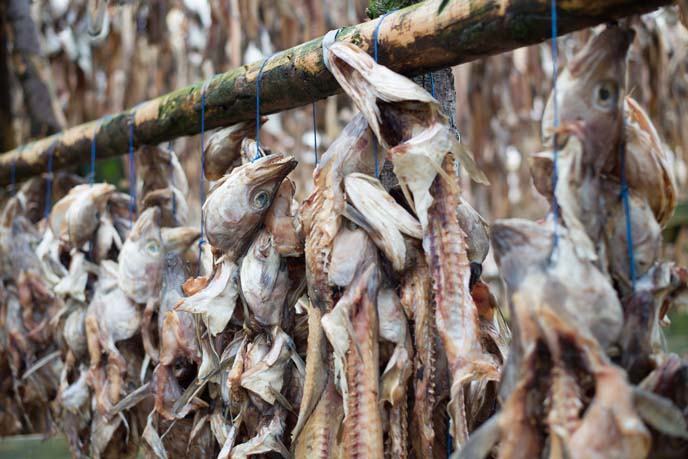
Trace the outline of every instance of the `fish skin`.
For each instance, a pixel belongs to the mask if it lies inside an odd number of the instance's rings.
[[[151,207],[158,207],[161,211],[161,226],[168,227],[173,227],[187,224],[189,211],[185,196],[179,189],[173,186],[168,187],[155,190],[148,193],[140,202],[139,210],[143,211]]]
[[[205,149],[205,157],[204,167],[205,175],[208,180],[218,180],[224,175],[230,172],[232,168],[241,165],[241,148],[243,139],[249,137],[255,137],[256,128],[256,124],[254,120],[246,122],[241,122],[214,132],[208,139]],[[267,121],[267,117],[262,117],[261,124]]]
[[[189,191],[188,182],[183,169],[174,151],[168,151],[157,146],[147,145],[140,147],[136,155],[137,185],[137,197],[140,199],[139,204],[153,191],[170,187],[174,187],[180,191],[182,196],[187,196]]]
[[[372,145],[372,137],[364,118],[358,115],[346,126],[338,138],[332,143],[314,171],[314,188],[311,194],[303,201],[299,210],[299,216],[305,238],[305,254],[307,270],[308,296],[314,304],[324,312],[331,310],[334,305],[331,289],[328,285],[328,272],[333,242],[341,225],[346,203],[344,195],[343,182],[345,176],[352,172],[368,168],[360,165],[365,154]]]
[[[49,223],[54,234],[59,235],[61,239],[68,240],[73,248],[80,248],[92,238],[98,226],[98,214],[104,211],[108,200],[115,190],[114,184],[99,183],[92,186],[86,184],[78,185],[71,189],[69,193],[53,206],[49,219]]]
[[[300,222],[297,217],[298,207],[294,199],[295,185],[291,179],[287,178],[281,184],[270,208],[266,215],[265,222],[265,226],[272,236],[275,248],[282,257],[298,257],[303,255],[304,247],[304,243],[300,226]]]
[[[241,263],[240,278],[242,296],[254,317],[262,326],[269,327],[280,323],[290,284],[286,263],[282,259],[274,244],[273,236],[267,230],[261,230],[253,241]]]
[[[348,390],[346,414],[344,420],[343,440],[344,444],[344,458],[383,458],[383,441],[382,422],[379,404],[379,375],[378,322],[376,302],[379,278],[378,268],[374,262],[365,264],[345,293],[341,301],[350,295],[347,299],[352,306],[350,319],[353,334],[350,338],[354,345],[349,347],[346,357],[346,374]]]
[[[432,419],[436,401],[435,392],[435,356],[436,350],[434,344],[435,329],[434,312],[431,299],[432,291],[431,280],[427,264],[424,257],[418,257],[417,263],[414,268],[406,273],[402,283],[400,301],[406,311],[411,311],[414,325],[414,347],[413,376],[414,398],[409,436],[412,447],[417,457],[433,457],[433,446],[435,434]]]
[[[659,225],[663,228],[673,214],[677,204],[678,190],[672,170],[675,166],[675,156],[669,149],[664,147],[660,138],[650,118],[637,101],[628,95],[624,101],[625,168],[628,187],[647,201]],[[612,161],[607,162],[604,173],[621,182],[621,164],[619,155],[615,155]]]
[[[557,79],[557,97],[560,126],[583,121],[583,149],[598,170],[611,159],[620,140],[623,121],[623,104],[625,85],[626,55],[635,34],[632,30],[618,26],[612,25],[590,40],[573,58]],[[551,146],[554,135],[554,95],[550,95],[541,122],[544,145]],[[559,135],[557,141],[565,141]]]
[[[464,386],[474,381],[490,381],[499,379],[499,368],[496,360],[482,349],[478,323],[478,313],[470,292],[470,263],[468,259],[465,240],[466,236],[459,224],[456,209],[459,199],[456,187],[448,186],[442,177],[438,176],[430,191],[433,197],[432,205],[428,208],[428,226],[424,234],[423,247],[434,284],[433,288],[436,302],[435,323],[446,353],[452,383],[450,391],[451,398],[448,409],[453,422],[453,437],[456,450],[465,443],[468,437],[469,417],[473,414],[467,411],[468,401],[464,399]],[[454,168],[451,156],[447,156],[442,167],[453,176]]]
[[[512,318],[515,341],[515,376],[502,391],[505,401],[498,417],[502,440],[498,457],[510,458],[533,457],[539,455],[545,444],[544,434],[550,432],[550,457],[622,457],[645,458],[649,448],[649,435],[631,404],[631,389],[624,372],[609,361],[600,343],[607,345],[616,341],[622,318],[616,308],[617,296],[606,277],[587,261],[576,255],[567,231],[561,228],[557,252],[551,256],[552,229],[524,220],[496,221],[492,226],[492,234],[497,262],[511,292]],[[591,401],[585,400],[585,394],[595,393]],[[591,301],[601,301],[588,311]],[[608,327],[599,327],[599,322],[605,322]]]
[[[541,225],[531,221],[519,219],[497,220],[491,225],[491,237],[496,260],[505,281],[510,291],[526,290],[556,297],[561,296],[562,308],[575,312],[576,320],[597,339],[602,347],[606,348],[616,342],[620,335],[623,319],[623,315],[617,294],[603,274],[589,262],[578,256],[563,227],[556,228],[560,234],[555,263],[548,263],[552,249],[553,231],[551,225]],[[516,340],[517,331],[513,335]]]
[[[208,242],[214,247],[236,260],[244,253],[262,222],[283,179],[296,167],[297,161],[292,157],[279,154],[272,154],[236,168],[226,175],[213,187],[203,207],[203,222]]]
[[[360,214],[360,218],[355,221],[366,230],[369,235],[391,263],[394,269],[399,272],[403,270],[406,264],[406,245],[402,233],[418,239],[422,238],[422,230],[419,222],[391,197],[378,180],[364,174],[352,173],[345,177],[345,188],[347,197]]]
[[[332,310],[335,301],[333,289],[329,281],[329,270],[331,253],[335,238],[339,232],[346,203],[343,191],[343,180],[348,173],[359,171],[368,172],[372,171],[372,158],[365,154],[372,146],[372,136],[363,117],[358,115],[348,124],[322,157],[314,173],[314,190],[302,203],[299,209],[299,216],[305,241],[306,276],[310,303],[308,325],[309,333],[303,396],[299,411],[299,416],[297,424],[292,432],[292,440],[296,442],[309,417],[317,405],[329,378],[333,378],[331,362],[327,355],[327,343],[321,323],[322,315]]]
[[[341,397],[336,390],[332,375],[327,380],[324,390],[319,398],[315,407],[293,444],[294,458],[323,459],[338,458],[342,457],[342,445],[338,444],[337,436],[344,417],[344,411]]]
[[[146,303],[151,298],[159,295],[164,261],[164,249],[162,243],[161,229],[159,224],[160,216],[160,210],[154,207],[146,210],[138,217],[129,236],[125,241],[120,252],[118,260],[119,286],[134,301],[138,303]]]

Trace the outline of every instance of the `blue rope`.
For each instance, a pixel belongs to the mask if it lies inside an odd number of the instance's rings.
[[[552,49],[552,68],[553,90],[553,115],[554,121],[553,152],[553,168],[552,179],[553,201],[552,209],[554,228],[552,254],[558,246],[558,231],[557,233],[559,207],[556,195],[556,191],[558,179],[558,159],[557,136],[557,130],[559,127],[559,121],[557,91],[558,65],[557,30],[557,21],[556,0],[551,0],[551,27],[552,39],[551,43]]]
[[[392,13],[396,11],[397,11],[397,9],[393,9],[391,10],[390,10],[380,17],[379,21],[376,25],[374,32],[374,57],[376,64],[378,61],[378,41],[379,29],[382,23],[387,16]]]
[[[377,64],[378,62],[378,43],[379,29],[386,16],[398,10],[393,8],[381,16],[376,25],[374,32],[374,59]],[[379,151],[378,141],[376,137],[374,137],[373,142],[374,161],[375,167],[375,177],[379,178]]]
[[[91,147],[91,162],[90,166],[91,166],[90,174],[89,178],[90,186],[93,187],[95,178],[95,173],[96,151],[96,139],[97,133],[103,123],[111,117],[111,115],[107,115],[98,121],[94,130]]]
[[[46,192],[44,212],[44,219],[47,220],[51,211],[52,201],[53,168],[53,161],[54,151],[56,147],[57,141],[59,137],[57,135],[52,142],[48,150],[47,174],[46,179]]]
[[[175,186],[174,181],[173,154],[174,156],[173,147],[173,141],[169,141],[168,144],[169,166],[170,176],[170,183],[173,188]],[[178,224],[177,217],[176,199],[176,195],[172,189],[172,205],[173,221],[176,226]]]
[[[256,150],[256,154],[252,161],[257,160],[260,156],[260,129],[261,125],[260,106],[260,84],[262,76],[263,71],[266,64],[269,60],[274,54],[267,57],[262,63],[259,70],[256,81]]]
[[[133,217],[136,210],[136,170],[133,141],[134,133],[134,127],[136,110],[142,103],[138,104],[132,109],[129,120],[129,176],[130,206],[129,204],[130,227],[133,227]]]
[[[203,207],[205,199],[205,156],[204,147],[205,125],[205,101],[207,88],[215,75],[212,75],[205,83],[202,90],[201,99],[201,162],[200,185],[200,202],[201,206],[200,215],[200,237],[198,245],[199,246],[198,263],[198,275],[200,275],[201,263],[202,247],[205,242],[204,236]]]
[[[317,167],[318,161],[318,156],[317,133],[316,110],[316,104],[314,101],[312,104],[313,126],[313,132],[314,152],[314,156],[315,164]]]
[[[625,159],[626,155],[625,140],[622,135],[619,149],[621,169],[621,175],[622,185],[621,196],[623,200],[624,210],[626,222],[626,231],[628,254],[632,287],[634,293],[636,289],[636,272],[633,241],[629,199],[629,190],[627,182]]]
[[[435,85],[434,76],[432,72],[429,73],[430,78],[431,88],[431,94],[434,99],[435,96]]]

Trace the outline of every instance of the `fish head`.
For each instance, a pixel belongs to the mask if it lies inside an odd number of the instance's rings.
[[[296,167],[297,161],[291,156],[274,154],[258,159],[235,169],[214,188],[204,206],[204,222],[209,241],[214,247],[237,256],[243,252],[262,222],[272,203],[278,189],[285,177]]]
[[[586,45],[569,63],[557,82],[557,102],[561,124],[583,121],[585,126],[584,149],[592,154],[605,157],[617,143],[621,135],[626,66],[626,55],[634,36],[633,30],[615,26],[610,26],[591,39]],[[552,142],[554,131],[554,92],[547,103],[542,122],[543,139],[547,145]]]
[[[120,252],[119,261],[119,281],[121,289],[133,300],[140,303],[145,303],[152,294],[156,292],[159,286],[164,266],[164,249],[160,225],[160,210],[156,207],[147,209],[141,213],[127,239],[124,243]]]
[[[289,286],[289,278],[286,264],[280,256],[274,244],[271,234],[264,229],[254,240],[242,261],[240,274],[242,295],[254,316],[263,325],[277,325],[280,321],[283,307]]]
[[[490,236],[496,261],[505,280],[510,289],[516,289],[524,280],[530,267],[535,265],[539,265],[546,261],[552,249],[552,234],[551,229],[532,221],[523,219],[510,219],[506,220],[498,220],[491,225]]]

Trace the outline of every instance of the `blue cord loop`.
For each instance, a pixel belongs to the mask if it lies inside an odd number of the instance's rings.
[[[557,131],[559,127],[558,101],[557,94],[558,64],[557,29],[557,21],[556,0],[551,0],[551,26],[552,40],[551,38],[552,54],[553,104],[553,121],[554,125],[553,148],[553,165],[552,180],[553,200],[552,209],[554,229],[553,238],[552,255],[558,246],[558,217],[559,207],[556,192],[558,177],[558,164]]]
[[[317,128],[316,115],[317,117],[316,108],[316,102],[312,103],[313,126],[313,132],[314,152],[314,156],[315,164],[317,167],[318,161],[318,156],[317,133]]]
[[[47,174],[46,177],[46,191],[44,213],[44,219],[47,220],[51,211],[52,201],[53,168],[53,160],[54,152],[59,136],[56,136],[52,142],[48,150]]]
[[[136,168],[134,150],[134,133],[135,115],[138,107],[146,102],[141,102],[132,109],[129,119],[129,173],[130,203],[129,207],[130,227],[133,227],[134,214],[136,213],[136,183],[137,179],[136,174]]]
[[[96,140],[97,134],[99,130],[103,123],[111,118],[111,115],[107,115],[98,121],[94,129],[91,146],[91,159],[89,179],[90,186],[93,187],[95,178],[95,173],[96,151]]]
[[[378,43],[379,29],[382,23],[387,16],[394,12],[398,9],[392,9],[387,12],[381,16],[375,28],[374,33],[374,44],[374,59],[377,64],[378,62]],[[378,141],[376,137],[374,137],[373,142],[374,161],[375,167],[375,177],[379,178],[379,157],[378,149],[379,151]]]
[[[260,85],[263,71],[266,64],[271,58],[275,54],[273,54],[264,59],[260,67],[256,80],[256,150],[256,154],[252,161],[257,160],[260,156],[260,130],[261,126],[260,103]]]
[[[623,201],[624,210],[626,222],[626,230],[628,257],[629,261],[632,290],[634,293],[636,289],[636,272],[634,251],[632,231],[632,226],[630,213],[629,194],[629,190],[627,182],[625,161],[626,157],[626,141],[624,136],[622,135],[619,147],[622,186],[621,191],[621,197]]]
[[[204,235],[204,218],[203,207],[205,200],[205,153],[204,149],[205,127],[205,102],[207,89],[210,83],[216,75],[213,75],[207,79],[203,87],[201,97],[201,162],[200,185],[200,236],[198,246],[199,246],[198,261],[198,275],[200,275],[201,263],[202,247],[205,242]]]
[[[170,183],[173,188],[175,186],[174,181],[174,171],[173,158],[174,154],[173,149],[173,140],[169,140],[167,149],[169,157],[169,165]],[[172,205],[173,221],[176,226],[178,224],[177,217],[176,199],[176,195],[172,189]]]

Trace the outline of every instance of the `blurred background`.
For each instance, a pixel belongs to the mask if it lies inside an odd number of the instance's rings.
[[[55,119],[41,126],[27,111],[27,89],[23,79],[25,62],[16,56],[18,37],[9,32],[9,27],[0,30],[0,96],[9,106],[1,106],[2,147],[5,151],[34,138],[132,107],[140,102],[199,81],[242,64],[259,61],[273,53],[319,37],[331,29],[366,21],[370,0],[161,0],[108,2],[101,31],[95,37],[88,33],[89,2],[85,0],[34,0],[27,9],[39,32],[40,61],[37,67],[50,92]],[[491,181],[490,187],[476,186],[464,181],[464,196],[489,221],[506,217],[542,218],[548,208],[531,183],[527,156],[540,150],[540,117],[551,88],[551,43],[545,43],[454,67],[457,128]],[[681,202],[665,231],[665,257],[688,266],[688,203],[686,199],[688,138],[688,32],[679,21],[677,7],[669,7],[629,21],[637,33],[629,56],[628,91],[649,114],[667,147],[675,155],[674,171]],[[271,150],[292,153],[300,162],[293,175],[299,200],[309,193],[314,163],[312,109],[308,106],[270,116],[262,128],[261,142]],[[355,112],[344,95],[317,102],[318,153],[322,154]],[[0,457],[70,457],[60,438],[45,443],[18,437],[0,440]],[[187,200],[198,216],[200,140],[197,136],[174,140],[173,145],[188,176],[193,196]],[[669,349],[682,353],[688,352],[688,309],[685,304],[673,312],[667,334]],[[126,190],[128,185],[126,150],[122,157],[98,162],[96,180],[108,181]],[[583,45],[594,30],[586,30],[559,38],[560,68]],[[484,274],[499,291],[500,284],[493,259],[486,262]]]

